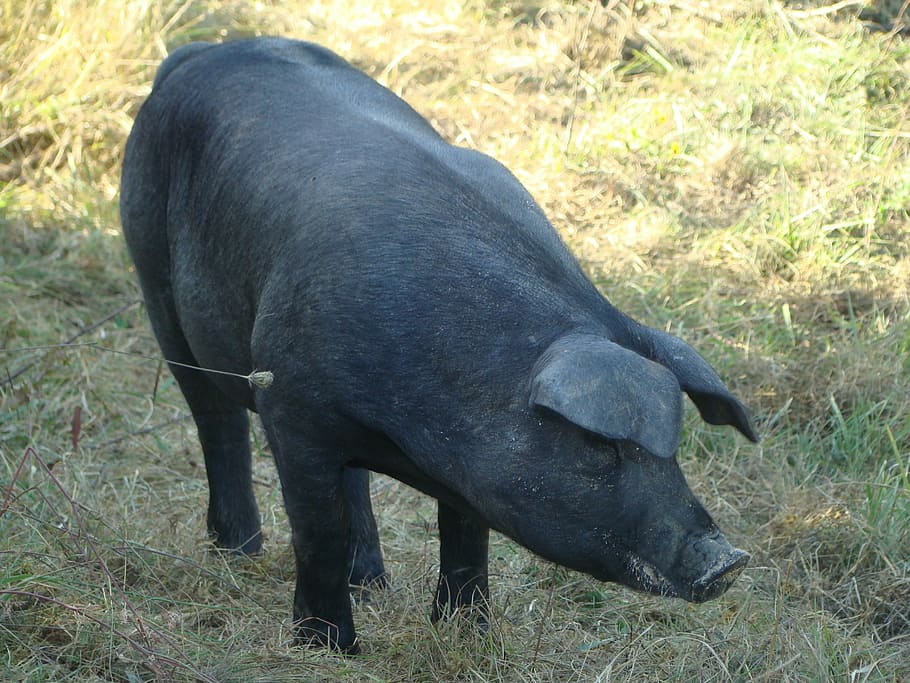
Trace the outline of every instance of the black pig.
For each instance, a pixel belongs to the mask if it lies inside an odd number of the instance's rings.
[[[260,524],[252,487],[247,409],[259,412],[278,470],[296,555],[295,630],[301,641],[357,651],[348,584],[383,581],[384,569],[369,497],[367,469],[386,473],[438,499],[441,566],[432,617],[486,603],[488,529],[497,529],[546,559],[635,589],[700,602],[722,594],[749,559],[745,552],[732,548],[688,487],[676,461],[684,390],[708,423],[732,425],[753,441],[756,437],[744,408],[697,352],[676,337],[641,325],[618,311],[598,293],[526,190],[503,166],[481,153],[449,145],[409,105],[329,51],[313,44],[270,38],[215,45],[187,44],[163,62],[126,145],[121,192],[122,223],[156,337],[167,360],[230,372],[272,371],[274,383],[261,389],[242,379],[171,366],[198,426],[210,490],[207,525],[218,545],[251,554],[261,549]]]

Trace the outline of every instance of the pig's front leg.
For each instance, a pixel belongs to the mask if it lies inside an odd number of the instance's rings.
[[[358,468],[346,468],[344,476],[344,493],[350,510],[351,524],[351,572],[348,583],[357,586],[381,588],[387,586],[388,582],[380,546],[378,532],[372,509],[370,494],[370,471]]]
[[[431,617],[433,622],[462,610],[468,612],[482,627],[487,624],[489,605],[488,576],[488,550],[489,530],[487,526],[472,517],[465,515],[440,501],[438,505],[438,522],[440,538],[440,575]]]
[[[351,555],[350,528],[350,513],[344,493],[344,467],[334,449],[318,446],[295,429],[269,421],[263,418],[278,469],[285,506],[291,527],[297,574],[293,613],[295,635],[300,644],[310,646],[325,646],[351,654],[359,652],[353,621],[348,585]]]

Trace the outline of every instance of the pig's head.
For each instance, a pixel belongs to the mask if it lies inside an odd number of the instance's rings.
[[[733,425],[750,440],[757,440],[745,410],[710,367],[692,348],[673,336],[646,328],[637,328],[626,348],[600,335],[570,334],[557,339],[539,358],[532,373],[528,406],[534,426],[524,445],[546,457],[529,456],[509,478],[512,498],[526,502],[518,516],[511,515],[509,533],[542,556],[607,581],[613,581],[650,593],[702,602],[723,594],[750,559],[747,553],[731,546],[689,488],[676,460],[685,390],[708,423]]]

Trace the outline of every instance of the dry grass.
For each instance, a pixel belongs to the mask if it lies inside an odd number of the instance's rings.
[[[906,680],[910,675],[910,109],[910,51],[904,38],[863,25],[860,3],[841,3],[838,13],[816,3],[647,1],[634,3],[353,1],[347,4],[148,0],[142,3],[0,0],[0,355],[7,381],[0,380],[0,634],[3,680],[339,680],[343,681]],[[136,110],[166,50],[191,39],[223,39],[260,33],[285,34],[327,44],[406,98],[452,141],[482,149],[506,163],[531,190],[605,292],[623,309],[695,342],[753,408],[765,440],[757,447],[688,419],[681,457],[691,484],[735,540],[756,556],[752,566],[726,597],[703,606],[661,601],[552,567],[498,536],[493,542],[493,627],[482,637],[449,623],[433,629],[426,616],[437,563],[433,503],[384,477],[374,480],[374,495],[393,587],[358,604],[355,615],[366,655],[350,659],[292,648],[289,627],[293,567],[276,478],[260,438],[256,442],[256,481],[267,536],[265,556],[249,562],[211,553],[204,537],[205,482],[191,422],[174,383],[156,362],[99,349],[156,355],[119,235],[116,207],[120,152]],[[69,340],[94,346],[24,350]]]

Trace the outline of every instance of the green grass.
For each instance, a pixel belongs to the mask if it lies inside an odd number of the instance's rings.
[[[0,678],[6,680],[459,681],[901,681],[910,677],[910,72],[907,37],[868,30],[849,7],[838,13],[796,11],[787,3],[611,3],[447,2],[257,3],[196,0],[111,4],[0,0],[0,552]],[[451,140],[496,155],[527,185],[606,295],[624,310],[695,345],[753,410],[763,441],[756,446],[687,414],[679,457],[690,484],[734,542],[753,553],[753,562],[726,596],[701,606],[643,596],[554,567],[495,534],[491,549],[493,612],[489,634],[476,634],[454,622],[431,627],[427,614],[438,567],[434,503],[390,479],[374,479],[374,500],[392,586],[354,609],[364,655],[353,659],[293,647],[290,629],[293,563],[277,479],[261,436],[255,435],[255,482],[266,534],[266,553],[251,561],[213,553],[205,537],[206,484],[193,426],[178,390],[159,362],[119,231],[116,191],[123,143],[164,51],[189,40],[239,37],[259,33],[284,34],[325,43],[406,98]]]

